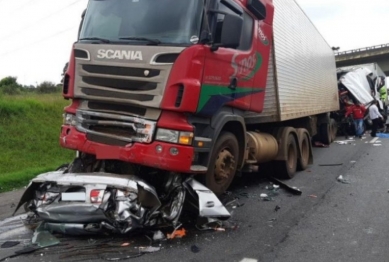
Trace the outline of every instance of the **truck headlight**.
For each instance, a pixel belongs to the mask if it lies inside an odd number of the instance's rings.
[[[156,140],[167,142],[180,144],[187,145],[191,145],[193,140],[193,132],[182,131],[170,130],[171,129],[158,128],[157,131],[156,136]]]
[[[70,125],[75,126],[76,124],[76,116],[74,114],[70,114],[66,113],[63,116],[63,124],[66,125]]]

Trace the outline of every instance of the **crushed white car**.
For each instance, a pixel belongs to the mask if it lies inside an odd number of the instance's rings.
[[[171,174],[162,191],[157,193],[156,189],[151,185],[138,177],[133,175],[121,175],[102,172],[88,173],[65,173],[61,170],[42,174],[33,179],[30,183],[16,208],[15,212],[22,206],[44,222],[45,228],[53,232],[58,232],[66,234],[86,234],[108,232],[125,234],[131,231],[140,228],[154,227],[170,225],[176,227],[179,223],[179,219],[186,201],[192,207],[198,208],[198,217],[212,220],[217,219],[228,219],[230,214],[214,193],[191,177],[184,179],[181,175]]]

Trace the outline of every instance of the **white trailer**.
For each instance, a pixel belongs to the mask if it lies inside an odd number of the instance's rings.
[[[271,59],[269,63],[264,109],[261,114],[250,113],[246,114],[246,121],[249,123],[263,123],[276,122],[316,115],[338,110],[339,108],[335,58],[333,51],[326,41],[300,7],[294,0],[274,0],[275,8],[274,20],[273,24],[274,30],[274,42]]]

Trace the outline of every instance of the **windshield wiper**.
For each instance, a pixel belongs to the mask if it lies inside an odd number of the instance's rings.
[[[144,37],[134,37],[128,36],[130,37],[119,37],[119,39],[124,40],[131,40],[146,41],[152,44],[158,45],[161,44],[161,41],[157,39],[146,38]]]
[[[84,37],[86,38],[81,38],[78,40],[96,40],[100,41],[104,43],[108,43],[112,42],[108,39],[97,37]]]

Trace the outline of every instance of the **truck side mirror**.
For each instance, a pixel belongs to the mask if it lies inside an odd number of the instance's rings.
[[[216,23],[216,27],[214,31],[215,33],[214,37],[214,41],[211,47],[211,51],[216,51],[220,47],[236,48],[240,45],[240,41],[243,24],[243,18],[235,14],[226,13],[224,12],[214,11],[212,12],[224,15],[224,19]]]
[[[240,44],[241,33],[242,31],[243,21],[242,17],[235,15],[227,13],[225,15],[221,33],[221,39],[220,43],[222,47],[237,48]]]

